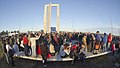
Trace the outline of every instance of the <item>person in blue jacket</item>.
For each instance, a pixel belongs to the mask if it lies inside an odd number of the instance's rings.
[[[101,50],[106,51],[107,39],[107,34],[105,32],[102,40],[103,45],[103,49]]]

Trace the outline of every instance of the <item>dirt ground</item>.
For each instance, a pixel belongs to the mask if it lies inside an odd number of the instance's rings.
[[[117,68],[114,66],[115,62],[115,61],[111,55],[104,55],[104,56],[88,59],[86,59],[86,62],[84,64],[79,61],[75,61],[77,62],[75,64],[71,64],[71,62],[48,62],[47,68]],[[2,58],[0,58],[0,68],[43,68],[42,62],[40,61],[35,61],[23,59],[18,58],[14,58],[15,62],[15,66],[13,67],[7,64],[4,57]],[[116,59],[119,60],[120,60],[120,59]]]

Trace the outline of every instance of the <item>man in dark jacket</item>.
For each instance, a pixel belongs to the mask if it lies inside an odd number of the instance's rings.
[[[91,44],[91,40],[92,38],[90,34],[88,33],[87,37],[86,41],[87,39],[87,45],[88,49],[87,47],[89,53],[91,50],[92,52],[91,47],[92,47]]]

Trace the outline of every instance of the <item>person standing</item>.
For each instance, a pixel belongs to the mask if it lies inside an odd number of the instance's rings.
[[[91,47],[92,45],[91,49],[93,53],[95,46],[95,39],[96,39],[93,33],[91,35],[92,37],[91,42]]]
[[[119,54],[120,52],[120,39],[118,42],[118,49],[117,54]]]
[[[23,38],[23,42],[24,48],[25,56],[28,56],[29,49],[28,44],[29,40],[27,39],[27,35],[25,34]]]
[[[14,66],[13,55],[14,55],[12,47],[7,43],[9,42],[6,42],[6,48],[8,57],[9,65],[10,63],[13,67]]]
[[[87,43],[86,38],[87,38],[86,34],[84,34],[82,40],[82,45],[86,46],[85,47],[85,51],[88,52],[87,47]]]
[[[87,46],[88,52],[91,52],[91,36],[88,32],[87,37],[86,41],[87,39]]]
[[[2,48],[4,52],[7,63],[9,63],[7,52],[6,45],[5,37],[2,41]]]
[[[112,41],[112,35],[113,34],[109,33],[108,40],[107,50],[110,50],[110,46]]]
[[[47,65],[47,56],[49,51],[47,50],[49,50],[47,46],[46,44],[45,46],[46,41],[44,41],[46,40],[42,41],[40,46],[41,50],[41,54],[43,61],[42,62],[44,65],[45,68]]]
[[[55,48],[55,53],[59,54],[60,48],[60,46],[58,42],[57,34],[53,35],[53,44]]]
[[[79,41],[80,45],[82,45],[82,41],[83,35],[80,31],[79,36]]]
[[[32,52],[32,56],[35,57],[36,57],[36,40],[40,39],[38,37],[37,39],[34,35],[32,36],[31,36],[30,40]]]
[[[107,34],[105,32],[102,40],[103,45],[103,49],[101,50],[106,51],[107,39]]]
[[[100,36],[99,31],[96,32],[96,35],[95,39],[96,37],[95,45],[95,49],[94,54],[97,54],[100,48],[101,35]]]

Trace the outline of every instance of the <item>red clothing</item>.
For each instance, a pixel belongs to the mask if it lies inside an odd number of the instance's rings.
[[[115,44],[112,44],[112,51],[115,51]]]
[[[73,45],[72,48],[72,50],[75,50],[77,48],[76,45]]]
[[[58,40],[56,36],[54,36],[54,39],[57,44],[58,44]]]
[[[108,37],[108,42],[109,44],[112,40],[112,36],[110,34]]]
[[[28,44],[29,40],[28,41],[27,37],[24,36],[23,39],[23,43],[24,45]]]
[[[40,55],[41,55],[41,50],[39,45],[38,47],[37,54]]]

